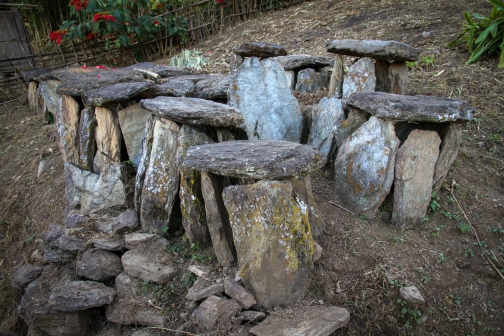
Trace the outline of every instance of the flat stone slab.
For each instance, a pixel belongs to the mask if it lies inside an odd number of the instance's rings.
[[[471,120],[474,108],[468,105],[465,101],[454,99],[420,95],[414,96],[410,96],[386,93],[382,92],[355,92],[348,98],[347,105],[354,107],[380,118],[386,119],[410,121],[422,122],[445,123],[465,123]]]
[[[279,62],[283,66],[285,71],[292,70],[298,70],[306,68],[317,68],[330,66],[331,62],[331,58],[318,56],[314,56],[303,54],[299,54],[297,55],[279,56],[271,59]]]
[[[112,303],[113,299],[116,294],[115,290],[101,283],[92,281],[72,281],[62,285],[54,287],[49,298],[49,303],[55,310],[67,312],[71,312],[85,310],[90,308],[97,307]]]
[[[189,147],[183,167],[186,167],[209,172],[219,175],[238,177],[242,178],[247,177],[258,179],[283,179],[307,175],[314,170],[323,166],[326,160],[325,156],[317,150],[310,146],[291,142],[275,140],[267,140],[263,141],[235,141]]]
[[[243,57],[258,57],[262,58],[267,57],[283,56],[287,55],[287,51],[280,45],[275,43],[261,42],[245,42],[233,50],[234,53]]]
[[[371,57],[375,59],[379,59],[399,61],[417,61],[421,49],[414,48],[409,45],[395,41],[365,40],[359,40],[349,39],[347,40],[333,40],[326,43],[326,50],[329,52],[351,56],[366,57]]]
[[[278,311],[277,314],[268,316],[266,320],[260,324],[250,329],[251,333],[257,336],[277,336],[292,335],[315,336],[327,336],[331,334],[336,330],[346,325],[350,319],[350,315],[347,309],[336,307],[329,307],[319,306],[317,307],[306,307],[295,309]]]
[[[148,110],[156,113],[165,118],[184,124],[200,126],[229,127],[238,127],[244,122],[243,118],[236,109],[227,105],[214,102],[202,99],[181,97],[157,97],[153,99],[145,99],[141,101],[141,106]]]
[[[128,100],[142,92],[151,88],[153,84],[146,82],[134,82],[132,83],[119,83],[102,87],[100,88],[87,91],[82,95],[83,103],[92,106],[103,106],[109,104],[116,103]]]

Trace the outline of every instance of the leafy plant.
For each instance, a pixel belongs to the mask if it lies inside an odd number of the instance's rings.
[[[492,232],[500,234],[504,234],[504,229],[503,231],[502,227],[498,226],[499,227],[492,227],[491,230]]]
[[[469,58],[466,64],[470,64],[476,62],[484,55],[497,54],[499,58],[498,68],[504,68],[504,2],[497,0],[486,0],[494,6],[489,17],[474,13],[464,12],[465,22],[462,32],[456,39],[448,44],[449,47],[453,47],[461,43],[465,42],[470,54]]]
[[[457,228],[461,233],[465,234],[471,232],[471,227],[467,224],[463,223],[459,223],[457,226]]]
[[[439,253],[438,256],[437,264],[442,263],[446,262],[447,258],[447,257],[444,253]]]
[[[408,320],[412,319],[414,321],[418,324],[420,324],[423,322],[421,317],[421,313],[420,310],[416,309],[412,309],[406,306],[407,304],[406,300],[401,299],[397,299],[397,303],[402,307],[400,312],[400,316],[403,318],[407,318]],[[406,321],[405,327],[406,329],[410,329],[411,327],[410,323]]]
[[[440,208],[441,207],[439,203],[440,199],[440,198],[436,193],[435,191],[432,191],[431,199],[430,206],[429,204],[430,209],[434,212]]]
[[[197,70],[200,70],[208,64],[208,58],[203,56],[203,52],[193,49],[193,51],[187,50],[183,50],[181,54],[175,56],[171,58],[170,65],[173,66],[189,68]]]
[[[466,248],[465,255],[467,257],[474,257],[475,255],[474,251],[470,248],[468,248],[467,250]]]

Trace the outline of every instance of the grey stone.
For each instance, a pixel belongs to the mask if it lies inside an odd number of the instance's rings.
[[[125,249],[125,243],[124,238],[120,237],[112,237],[108,238],[96,238],[91,241],[95,247],[103,250],[110,251],[120,251],[124,249]]]
[[[421,294],[417,287],[413,286],[408,286],[410,287],[404,287],[400,288],[400,294],[403,299],[412,304],[422,304],[426,303],[424,298]]]
[[[199,126],[232,127],[237,127],[243,123],[243,119],[236,109],[227,105],[197,98],[175,97],[158,97],[153,99],[145,99],[141,101],[141,106],[146,109],[155,113],[165,118],[184,124]]]
[[[334,168],[335,174],[334,191],[350,210],[363,214],[370,218],[374,216],[377,209],[389,192],[394,178],[394,164],[399,141],[395,135],[394,126],[392,122],[379,119],[372,117],[344,141],[338,152]]]
[[[347,101],[348,105],[354,107],[378,117],[386,119],[422,122],[444,123],[448,122],[459,123],[466,123],[472,119],[473,107],[468,106],[466,102],[461,100],[422,95],[412,96],[401,95],[379,92],[355,92]]]
[[[236,73],[229,94],[229,104],[237,108],[244,119],[244,126],[249,140],[285,140],[295,142],[300,142],[302,129],[302,117],[299,105],[296,98],[292,94],[283,69],[278,62],[268,59],[262,62],[253,57],[245,60],[240,68]]]
[[[84,277],[97,281],[107,281],[112,279],[122,272],[122,267],[120,258],[114,253],[95,248],[85,252],[79,259],[76,264],[76,270],[78,275]]]
[[[54,287],[50,295],[48,303],[54,310],[66,312],[73,312],[85,310],[91,308],[98,307],[112,303],[114,297],[116,293],[114,289],[106,286],[102,283],[91,281],[72,281],[65,284]]]
[[[160,250],[161,251],[166,250],[169,244],[168,240],[164,238],[157,234],[141,233],[132,233],[124,235],[125,245],[127,249],[147,248]]]
[[[143,303],[142,299],[116,296],[111,304],[106,306],[105,311],[107,320],[111,322],[123,325],[138,325],[158,327],[162,327],[166,325],[170,317],[168,315],[164,315],[161,311],[153,307],[151,307]]]
[[[326,156],[329,155],[334,137],[335,132],[340,124],[339,122],[345,118],[343,107],[340,99],[323,97],[319,103],[310,110],[312,123],[311,124],[310,133],[307,144],[317,149]]]
[[[56,116],[58,112],[59,99],[59,95],[56,91],[58,86],[61,82],[54,80],[48,80],[39,82],[39,87],[38,91],[43,99],[43,110],[44,114],[47,111],[53,114],[53,116]]]
[[[210,296],[224,292],[224,284],[220,283],[221,284],[213,284],[209,281],[202,278],[198,278],[191,288],[187,292],[186,299],[194,301],[198,301],[206,298]]]
[[[333,40],[326,43],[326,51],[339,54],[362,57],[371,57],[375,59],[379,59],[399,61],[417,61],[420,50],[412,47],[406,44],[395,41],[363,40],[350,40]]]
[[[195,146],[189,148],[183,166],[209,172],[220,175],[243,178],[247,177],[257,179],[282,179],[306,175],[325,164],[325,157],[317,150],[310,146],[284,141],[268,140],[270,141],[237,141]]]
[[[15,266],[9,278],[11,285],[17,292],[23,293],[28,284],[33,281],[37,279],[42,273],[44,267],[39,267],[34,265],[28,264],[23,264]]]
[[[210,236],[206,221],[205,210],[205,206],[201,189],[201,172],[190,168],[181,168],[180,173],[180,188],[179,193],[182,216],[182,224],[190,243],[199,242],[206,244],[210,242]],[[184,160],[187,153],[187,149],[191,146],[213,143],[214,141],[200,129],[188,125],[184,125],[180,128],[176,158],[181,164]]]
[[[218,128],[216,129],[217,137],[217,142],[232,141],[233,141],[237,140],[235,134],[228,129],[224,128]]]
[[[188,97],[194,95],[195,84],[193,80],[187,79],[183,79],[178,77],[174,77],[174,78],[160,85],[158,85],[154,88],[150,90],[151,96],[163,96],[184,97]]]
[[[289,71],[285,71],[285,73],[287,80],[287,85],[290,90],[294,90],[296,82],[296,79],[295,81],[296,76],[295,72],[292,70],[287,70]]]
[[[222,193],[225,186],[224,179],[216,175],[202,171],[201,176],[201,188],[205,206],[206,221],[208,226],[214,250],[218,261],[222,266],[229,267],[235,260],[233,253],[233,239],[231,227],[229,222],[229,218],[222,199]]]
[[[248,309],[257,303],[254,297],[243,287],[234,280],[235,279],[225,278],[224,281],[224,289],[226,294],[237,302],[243,309]]]
[[[230,59],[230,74],[234,74],[239,67],[240,67],[243,62],[243,57],[239,55],[235,54],[231,54]]]
[[[88,239],[75,236],[63,235],[59,238],[58,246],[60,249],[64,251],[76,253],[83,249]]]
[[[79,129],[80,105],[71,97],[67,96],[61,96],[58,103],[58,111],[55,115],[55,126],[57,130],[59,139],[59,148],[65,162],[69,162],[75,164],[79,164],[79,143],[78,145],[79,135],[78,133]]]
[[[262,58],[279,56],[283,56],[287,55],[287,51],[280,45],[275,43],[265,42],[246,42],[235,48],[233,50],[234,53],[243,57],[257,57]]]
[[[197,82],[195,88],[195,97],[203,99],[214,100],[227,100],[228,96],[228,92],[230,88],[233,81],[233,76],[216,76],[208,76],[207,78]]]
[[[295,87],[295,91],[299,92],[303,92],[314,93],[319,91],[327,87],[328,77],[327,71],[323,68],[318,71],[312,68],[309,68],[298,71],[297,78]]]
[[[451,166],[455,160],[457,156],[458,150],[462,140],[462,130],[459,126],[452,124],[448,124],[446,128],[443,133],[445,133],[443,137],[438,160],[437,159],[433,180],[433,189],[438,190],[441,188]]]
[[[321,258],[323,251],[322,247],[316,242],[314,242],[314,262],[318,261]]]
[[[326,67],[331,65],[331,59],[327,57],[314,56],[302,54],[294,55],[282,56],[271,58],[271,60],[277,61],[286,71],[291,70],[300,70],[306,68],[321,68]]]
[[[42,75],[50,73],[54,69],[42,68],[33,68],[35,69],[22,70],[21,73],[25,82],[38,81],[38,77]]]
[[[312,190],[311,183],[310,175],[300,178],[290,179],[293,186],[295,195],[306,207],[308,214],[311,231],[314,237],[316,237],[325,232],[325,223],[315,202]]]
[[[259,322],[265,319],[266,316],[264,312],[261,312],[249,310],[248,311],[244,311],[240,312],[238,316],[242,316],[244,318],[243,321],[248,322],[248,321],[255,322]]]
[[[124,179],[122,167],[120,164],[114,164],[108,165],[100,175],[79,168],[70,163],[65,163],[65,169],[66,193],[67,205],[74,201],[79,201],[82,205],[82,212],[88,212],[94,209],[102,208],[101,209],[124,205],[126,201],[126,197]]]
[[[342,93],[342,98],[345,99],[349,98],[354,92],[359,91],[375,91],[376,83],[376,78],[374,60],[368,57],[364,57],[356,61],[350,68],[348,72],[344,77]]]
[[[32,81],[28,83],[28,92],[27,90],[28,98],[28,104],[31,110],[35,111],[37,114],[41,114],[41,110],[43,106],[43,102],[41,96],[37,94],[38,90],[38,83],[33,81]]]
[[[84,104],[92,106],[104,106],[129,100],[154,86],[148,82],[134,82],[132,83],[118,83],[87,91],[82,94],[82,97]]]
[[[44,232],[41,236],[41,238],[44,242],[45,243],[49,245],[54,242],[57,242],[60,237],[65,234],[65,232],[64,228],[61,224],[55,223],[54,223],[49,226],[48,230]]]
[[[137,248],[126,252],[121,258],[124,269],[125,272],[134,277],[137,277],[143,280],[162,284],[167,282],[174,278],[178,273],[178,269],[171,266],[171,260],[167,253],[163,250],[141,248]]]
[[[199,277],[205,277],[205,278],[210,274],[211,268],[208,266],[196,265],[192,265],[188,267],[188,271],[198,276]]]
[[[182,67],[168,66],[156,66],[154,67],[142,67],[142,69],[147,70],[153,72],[157,74],[162,78],[179,76],[192,75],[194,74],[190,71]],[[134,68],[132,69],[139,68],[133,66]]]
[[[318,336],[328,336],[338,329],[344,327],[350,319],[350,313],[344,308],[334,307],[313,306],[279,311],[275,314],[269,315],[264,322],[250,329],[251,333],[257,336],[274,336],[295,335]],[[289,316],[288,318],[283,316]]]
[[[199,328],[208,331],[220,324],[224,324],[231,321],[231,318],[237,315],[241,311],[241,307],[234,301],[221,298],[214,296],[210,296],[194,311],[192,316],[196,322]]]
[[[376,80],[377,78],[376,87],[376,91],[392,93],[397,94],[406,94],[408,90],[409,84],[409,79],[408,75],[409,69],[405,62],[396,62],[390,63],[385,60],[378,60],[375,62]]]
[[[313,240],[309,224],[307,207],[301,200],[293,196],[293,187],[289,181],[260,181],[254,184],[239,186],[233,185],[224,189],[223,196],[224,203],[228,211],[239,264],[239,275],[248,291],[254,296],[257,302],[261,307],[270,308],[280,305],[288,305],[303,299],[308,290],[309,272],[313,267]]]
[[[421,224],[426,214],[431,198],[433,177],[436,162],[438,159],[441,141],[437,133],[433,131],[415,130],[409,134],[407,139],[398,150],[396,159],[395,170],[394,199],[394,203],[391,222],[398,227],[407,228],[415,227]]]
[[[128,154],[129,159],[132,163],[135,170],[138,166],[142,155],[142,138],[148,120],[152,113],[147,110],[142,108],[139,103],[138,103],[117,112],[120,128]]]
[[[85,170],[93,171],[93,162],[96,152],[96,136],[97,122],[94,108],[83,108],[80,113],[79,130],[78,134],[79,138],[78,140],[79,148],[79,161],[78,165]]]
[[[141,193],[139,214],[142,229],[147,231],[154,230],[161,235],[164,228],[170,226],[169,221],[178,192],[180,175],[178,161],[174,159],[177,151],[179,131],[180,127],[176,123],[159,117],[154,125],[153,134],[152,149],[150,155],[150,159],[146,170]]]
[[[142,193],[144,185],[145,178],[150,162],[151,155],[152,151],[152,147],[154,135],[154,127],[158,118],[154,116],[150,116],[145,125],[144,133],[142,137],[141,148],[141,155],[140,160],[138,164],[136,177],[135,182],[134,203],[136,211],[139,213],[141,209]]]
[[[342,88],[344,72],[344,66],[342,56],[340,53],[335,56],[335,60],[331,75],[328,93],[328,97],[332,97],[336,98],[341,99],[342,95]]]
[[[346,139],[353,133],[363,124],[368,120],[369,114],[356,109],[351,108],[347,118],[344,120],[339,120],[338,124],[334,133],[334,137],[333,144],[336,149],[340,147],[344,141]]]
[[[133,209],[128,209],[120,214],[112,223],[112,230],[114,233],[119,234],[137,230],[140,228],[140,224],[137,212]]]
[[[50,248],[45,251],[43,256],[44,262],[59,264],[63,264],[72,262],[76,259],[76,254],[68,252],[60,251],[62,250]]]
[[[96,137],[97,150],[98,164],[100,171],[103,171],[108,164],[121,162],[121,157],[122,137],[117,112],[105,107],[95,107],[95,115],[97,120]]]

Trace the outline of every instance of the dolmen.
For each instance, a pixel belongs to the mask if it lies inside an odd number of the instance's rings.
[[[201,186],[206,209],[207,221],[210,231],[215,252],[220,263],[226,266],[232,262],[233,251],[235,248],[239,266],[239,275],[260,306],[270,308],[280,305],[291,304],[304,297],[308,289],[309,271],[313,268],[314,246],[312,231],[319,235],[324,229],[324,224],[315,204],[311,189],[309,173],[325,164],[326,159],[321,153],[309,146],[285,141],[270,140],[266,141],[233,141],[195,146],[188,148],[185,160],[181,166],[185,169],[194,169],[201,172]],[[247,182],[235,183],[229,178],[243,179]]]

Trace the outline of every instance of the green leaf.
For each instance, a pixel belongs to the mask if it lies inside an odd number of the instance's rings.
[[[504,2],[502,2],[498,0],[488,0],[488,2],[490,2],[493,6],[499,10],[503,10],[504,8]]]
[[[465,11],[467,12],[464,12],[464,16],[466,20],[470,25],[474,26],[474,23],[470,16],[469,12]]]

